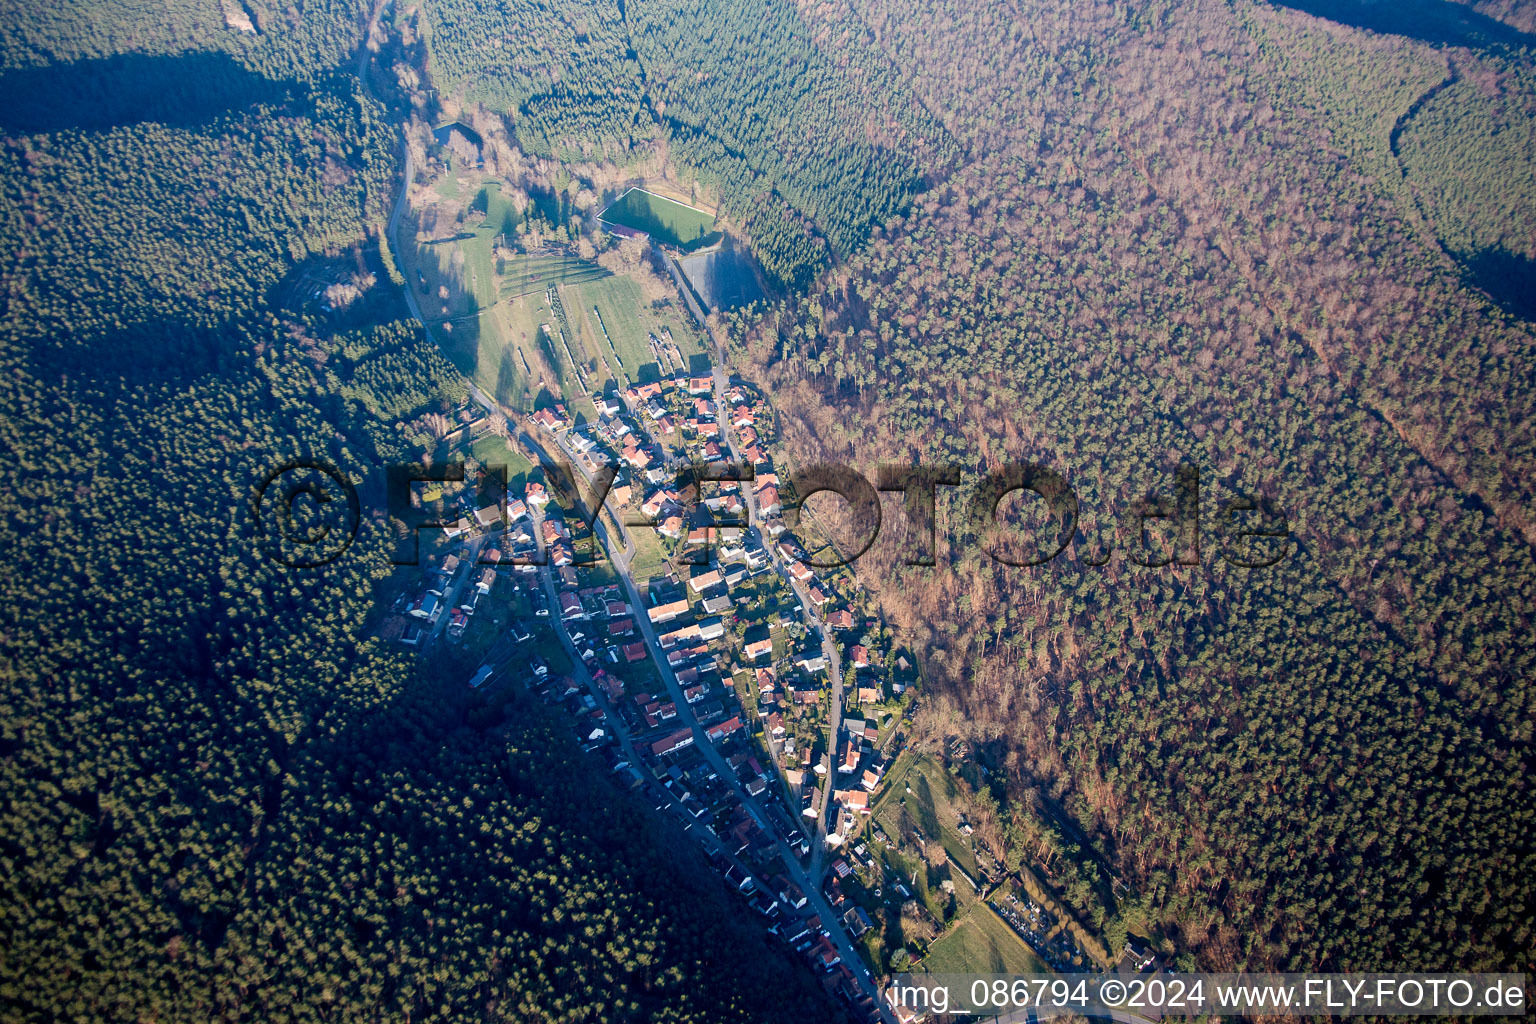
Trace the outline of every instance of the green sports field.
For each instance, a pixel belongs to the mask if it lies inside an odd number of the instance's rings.
[[[711,230],[716,218],[711,214],[638,188],[632,188],[601,213],[601,220],[645,232],[664,244],[687,250],[709,244],[719,236]]]

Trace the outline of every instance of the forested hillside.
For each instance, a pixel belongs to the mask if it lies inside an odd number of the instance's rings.
[[[603,0],[552,7],[529,3],[494,5],[468,0],[432,0],[426,5],[431,74],[442,87],[510,118],[521,146],[532,154],[574,159],[637,160],[659,147],[695,181],[718,192],[722,209],[752,239],[752,248],[772,278],[784,286],[803,287],[833,256],[846,255],[864,241],[870,229],[901,209],[928,181],[946,174],[955,152],[952,140],[908,90],[897,69],[856,21],[818,32],[796,8],[770,0],[728,5],[686,0],[628,6]]]
[[[1531,731],[1536,568],[1532,564],[1533,332],[1465,283],[1464,269],[1440,252],[1437,232],[1482,201],[1435,187],[1440,208],[1419,213],[1392,163],[1391,128],[1440,77],[1435,50],[1370,37],[1351,51],[1348,33],[1287,9],[1240,4],[1032,6],[1020,21],[970,4],[850,3],[970,159],[801,301],[737,328],[745,353],[788,408],[791,440],[800,460],[957,462],[973,471],[1033,457],[1064,472],[1082,499],[1076,539],[1050,568],[1008,569],[981,555],[955,504],[949,519],[956,543],[932,570],[901,567],[898,547],[876,548],[859,566],[947,683],[954,715],[939,727],[985,740],[1021,782],[1043,786],[1111,851],[1116,865],[1209,965],[1363,968],[1527,963],[1533,950]],[[1128,516],[1142,494],[1171,494],[1178,464],[1200,467],[1205,531],[1199,567],[1134,565],[1155,555]],[[1270,570],[1238,570],[1221,558],[1219,504],[1236,494],[1261,495],[1289,519],[1289,558]],[[1509,209],[1531,210],[1531,191],[1492,168],[1471,190],[1499,187]],[[1487,54],[1449,46],[1446,58],[1470,64]]]
[[[358,541],[338,562],[307,574],[273,564],[258,546],[247,507],[261,474],[291,456],[326,459],[366,485],[385,463],[423,454],[407,420],[463,400],[463,381],[388,295],[369,228],[384,221],[396,187],[399,116],[367,98],[349,73],[361,26],[349,12],[283,11],[313,33],[236,38],[193,8],[171,11],[166,31],[44,8],[11,17],[1,32],[7,80],[28,90],[0,119],[0,271],[6,310],[0,326],[0,430],[8,457],[0,490],[0,543],[16,564],[0,586],[0,1016],[17,1022],[410,1020],[697,1021],[837,1018],[818,988],[727,905],[716,877],[592,764],[517,691],[470,700],[453,660],[418,665],[372,638],[374,587],[388,572],[389,539],[371,505]],[[333,268],[383,319],[346,324],[317,315],[294,281],[314,267]],[[168,53],[209,38],[229,53]],[[48,63],[50,51],[91,65]]]
[[[492,4],[479,0],[435,0],[426,6],[431,80],[491,109],[515,114],[520,140],[530,152],[571,159],[623,156],[656,136],[655,121],[644,102],[642,72],[630,51],[621,5],[613,0],[585,0],[555,4],[523,2]]]
[[[302,0],[284,5],[266,0],[99,0],[87,4],[39,5],[8,19],[0,36],[0,67],[64,67],[93,60],[112,60],[129,65],[131,55],[226,54],[245,67],[274,79],[308,81],[327,75],[349,59],[360,42],[370,8],[368,0]],[[189,80],[166,75],[159,83],[168,89],[183,89]],[[142,89],[140,81],[124,80],[124,85]],[[250,32],[237,30],[236,25],[249,25]]]

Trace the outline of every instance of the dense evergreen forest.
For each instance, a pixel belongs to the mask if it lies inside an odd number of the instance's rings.
[[[411,418],[462,402],[464,383],[385,288],[375,237],[397,189],[400,117],[367,97],[351,72],[365,12],[317,5],[254,12],[260,33],[231,33],[215,5],[162,8],[163,24],[127,7],[15,11],[0,31],[1,76],[18,91],[0,126],[3,438],[0,543],[16,564],[0,586],[0,935],[0,1016],[9,1021],[683,1021],[838,1019],[818,987],[736,912],[692,847],[632,801],[517,689],[470,699],[461,664],[418,664],[372,638],[375,587],[388,573],[392,539],[372,514],[348,554],[321,572],[295,573],[265,558],[246,509],[259,475],[287,457],[325,458],[366,484],[386,461],[421,457]],[[318,268],[340,275],[376,315],[352,323],[318,315],[296,282]]]
[[[818,33],[795,7],[770,0],[725,4],[688,0],[626,5],[610,0],[548,6],[529,2],[490,5],[476,0],[434,0],[426,5],[432,81],[511,118],[519,144],[530,153],[569,159],[630,159],[650,148],[662,149],[696,182],[718,192],[722,209],[751,240],[753,249],[772,279],[785,286],[805,287],[817,271],[862,243],[872,227],[902,209],[926,181],[945,172],[957,152],[947,132],[907,90],[896,67],[853,22]]]
[[[1019,21],[994,6],[854,0],[815,8],[811,22],[866,24],[965,152],[965,164],[803,298],[735,327],[745,353],[784,404],[799,458],[955,462],[977,471],[1026,456],[1060,469],[1082,499],[1076,537],[1059,560],[1044,569],[1007,569],[979,553],[959,514],[949,516],[957,543],[934,570],[902,566],[898,547],[879,547],[859,565],[949,684],[951,715],[935,727],[973,736],[1021,783],[1045,787],[1111,855],[1117,870],[1209,965],[1373,968],[1528,964],[1533,953],[1532,625],[1536,588],[1532,559],[1533,329],[1471,286],[1476,272],[1451,257],[1502,244],[1523,252],[1533,207],[1528,80],[1532,51],[1511,46],[1499,25],[1472,39],[1390,35],[1260,3],[1032,5]],[[1149,547],[1131,514],[1143,494],[1171,495],[1179,464],[1202,471],[1202,565],[1142,567],[1177,538]],[[1270,570],[1239,570],[1221,558],[1219,503],[1238,494],[1263,497],[1289,519],[1289,558]]]

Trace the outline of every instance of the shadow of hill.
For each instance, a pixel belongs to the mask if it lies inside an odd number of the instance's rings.
[[[1536,321],[1536,262],[1522,255],[1499,249],[1485,249],[1473,253],[1458,254],[1473,283],[1487,292],[1492,299],[1509,313],[1529,321]]]
[[[43,67],[17,69],[0,74],[0,130],[36,132],[73,129],[96,130],[145,122],[189,126],[205,123],[227,112],[241,110],[258,103],[281,104],[293,99],[297,90],[292,84],[271,80],[253,72],[222,53],[197,52],[173,56],[128,54]]]
[[[30,343],[30,370],[40,381],[61,382],[67,379],[135,388],[153,388],[176,382],[185,382],[219,370],[220,354],[239,342],[222,330],[170,317],[126,324],[104,332],[81,332],[57,334],[34,339]]]
[[[1394,0],[1390,3],[1379,3],[1372,0],[1276,0],[1277,4],[1340,23],[1381,33],[1401,35],[1437,46],[1459,46],[1479,50],[1507,51],[1536,46],[1536,35],[1525,33],[1452,0]]]

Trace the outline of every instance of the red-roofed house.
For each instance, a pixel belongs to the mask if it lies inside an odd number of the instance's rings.
[[[674,731],[659,739],[652,742],[650,748],[653,755],[661,756],[692,745],[694,741],[692,731],[686,728]]]
[[[726,720],[709,727],[706,733],[711,742],[717,743],[732,733],[742,729],[743,725],[739,716],[733,716]]]

